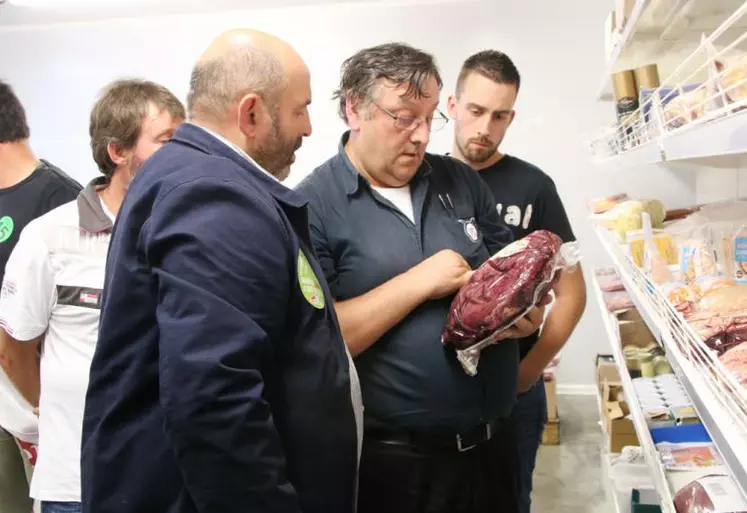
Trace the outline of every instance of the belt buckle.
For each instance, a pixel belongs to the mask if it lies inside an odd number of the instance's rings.
[[[462,437],[459,433],[456,436],[457,446],[458,452],[466,452],[476,447],[477,443],[468,446],[464,446]],[[485,430],[485,441],[489,441],[492,437],[492,431],[490,423],[484,424]]]
[[[462,438],[460,434],[457,434],[456,437],[457,444],[457,448],[459,452],[466,452],[476,447],[476,443],[465,447],[462,442]]]

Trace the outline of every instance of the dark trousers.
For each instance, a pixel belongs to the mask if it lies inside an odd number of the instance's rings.
[[[502,433],[497,433],[492,439],[464,452],[453,451],[431,452],[419,451],[409,446],[388,444],[378,441],[364,439],[360,471],[358,513],[518,513],[517,496],[518,485],[516,470],[518,455],[516,447],[507,447],[502,441]]]
[[[533,476],[538,451],[547,417],[546,397],[544,383],[541,378],[530,390],[519,396],[518,400],[513,409],[506,428],[505,436],[501,438],[508,451],[510,446],[516,447],[518,451],[518,464],[517,468],[519,513],[530,513]]]

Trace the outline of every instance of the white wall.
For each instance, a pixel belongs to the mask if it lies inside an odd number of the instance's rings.
[[[523,76],[517,118],[502,149],[535,163],[554,177],[584,251],[586,271],[607,262],[588,224],[586,203],[589,198],[620,191],[642,196],[662,198],[668,206],[686,205],[694,201],[694,177],[690,171],[655,168],[605,171],[589,163],[581,135],[613,120],[613,104],[596,104],[594,98],[603,69],[603,20],[612,7],[612,1],[584,0],[569,2],[486,0],[411,2],[411,6],[379,2],[366,4],[304,7],[258,11],[218,12],[196,16],[147,16],[136,19],[91,23],[0,27],[0,76],[13,84],[26,105],[33,134],[32,143],[39,154],[62,167],[83,182],[96,174],[88,150],[87,115],[98,89],[108,81],[120,76],[141,76],[163,83],[184,99],[192,63],[210,39],[225,28],[248,25],[279,35],[295,45],[311,68],[314,99],[311,111],[314,133],[301,150],[289,181],[293,185],[335,151],[343,126],[336,116],[335,105],[329,99],[338,80],[340,62],[359,48],[391,40],[405,41],[436,54],[446,82],[443,101],[451,90],[461,61],[475,51],[490,47],[501,49],[513,57]],[[563,385],[587,385],[593,383],[593,355],[608,350],[598,308],[591,293],[587,312],[566,351],[558,375]],[[431,151],[446,151],[450,146],[451,131],[447,128],[433,138]]]

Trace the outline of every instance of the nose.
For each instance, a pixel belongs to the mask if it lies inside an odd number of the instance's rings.
[[[302,131],[302,136],[304,137],[308,137],[310,136],[312,132],[312,128],[311,121],[309,115],[308,117],[307,115],[305,124]]]
[[[430,135],[430,128],[426,122],[421,122],[416,129],[412,130],[410,134],[410,140],[413,144],[420,145],[427,145],[429,141]]]
[[[478,121],[478,135],[483,135],[487,136],[490,131],[490,126],[491,120],[490,116],[485,115],[481,117]]]

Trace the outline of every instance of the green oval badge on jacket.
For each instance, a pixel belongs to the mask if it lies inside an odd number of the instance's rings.
[[[0,243],[6,242],[11,236],[13,232],[14,228],[14,222],[12,218],[8,216],[3,216],[0,220]]]
[[[325,305],[325,301],[323,291],[317,278],[303,251],[299,250],[298,259],[297,271],[299,283],[302,293],[305,298],[314,308],[323,309]]]

